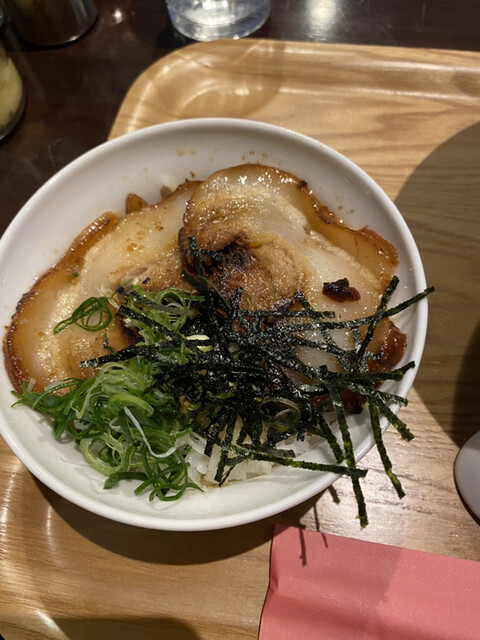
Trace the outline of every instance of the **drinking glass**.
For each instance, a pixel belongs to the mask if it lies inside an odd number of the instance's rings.
[[[237,39],[248,35],[264,24],[270,14],[270,0],[167,0],[168,11],[174,27],[181,33],[189,38],[200,41],[205,41],[226,38],[232,38]]]

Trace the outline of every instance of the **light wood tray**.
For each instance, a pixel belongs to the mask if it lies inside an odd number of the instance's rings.
[[[480,337],[477,329],[479,301],[480,179],[480,53],[357,46],[243,40],[193,45],[162,59],[145,71],[132,86],[119,111],[110,138],[153,124],[195,117],[231,116],[273,123],[304,133],[339,150],[366,170],[398,205],[413,232],[423,258],[428,280],[437,290],[430,302],[430,327],[424,359],[407,409],[402,412],[418,437],[410,446],[399,443],[394,433],[388,433],[388,444],[396,467],[404,477],[407,496],[398,507],[387,484],[375,477],[370,496],[371,525],[363,537],[480,559],[479,531],[462,506],[454,486],[452,468],[458,446],[480,427],[474,406],[480,378],[470,360],[480,350]],[[353,507],[340,482],[334,488],[343,496],[334,508],[326,495],[317,504],[319,521],[334,531],[359,536],[357,526],[347,514]],[[428,515],[421,524],[410,516],[412,510]],[[392,533],[389,519],[402,524]],[[368,463],[377,465],[373,451]]]
[[[268,579],[269,547],[274,521],[396,545],[480,560],[480,528],[464,507],[454,487],[453,464],[459,445],[480,426],[478,416],[480,335],[478,329],[479,272],[480,54],[402,49],[245,40],[192,45],[160,60],[142,74],[128,92],[113,125],[110,138],[148,125],[197,116],[233,116],[278,124],[309,135],[343,152],[373,176],[401,209],[417,241],[424,260],[428,282],[438,288],[430,303],[430,326],[425,354],[408,406],[401,414],[417,437],[406,445],[389,429],[385,442],[408,495],[399,503],[373,451],[361,462],[371,469],[364,484],[371,525],[362,531],[355,519],[356,507],[348,481],[341,479],[319,498],[265,521],[227,531],[184,534],[141,530],[104,520],[66,502],[35,481],[2,442],[0,446],[0,632],[8,640],[109,637],[177,640],[255,638]]]

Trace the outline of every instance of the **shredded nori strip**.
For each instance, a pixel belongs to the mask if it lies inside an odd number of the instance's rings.
[[[245,460],[267,461],[290,467],[343,474],[351,478],[361,525],[367,525],[366,507],[360,483],[367,470],[358,469],[342,392],[350,392],[363,399],[365,419],[370,425],[385,470],[399,496],[405,494],[393,470],[382,439],[381,418],[393,425],[404,440],[414,437],[390,407],[407,405],[407,400],[380,388],[382,382],[400,379],[416,363],[410,362],[389,372],[370,372],[368,362],[376,356],[369,352],[369,345],[380,320],[394,316],[432,293],[432,287],[393,307],[387,307],[398,284],[398,277],[392,278],[375,312],[366,318],[339,321],[333,313],[315,311],[301,292],[295,294],[297,308],[285,310],[246,310],[240,307],[242,291],[238,288],[228,301],[204,276],[201,257],[194,238],[189,238],[192,270],[182,274],[194,293],[172,288],[154,295],[137,287],[123,286],[116,292],[121,301],[116,314],[137,337],[136,343],[116,352],[106,345],[107,355],[81,362],[81,367],[103,367],[109,364],[147,360],[154,371],[150,392],[172,394],[180,400],[188,427],[204,440],[207,456],[217,447],[220,453],[215,479],[220,485],[225,483],[235,466]],[[135,493],[150,489],[150,498],[171,499],[172,490],[177,498],[189,485],[184,465],[161,465],[149,456],[146,447],[133,454],[133,438],[126,419],[122,426],[122,436],[132,449],[123,454],[126,461],[121,470],[111,474],[105,485],[107,489],[123,479],[136,479],[142,481]],[[296,458],[292,451],[277,446],[291,439],[301,441],[308,435],[315,435],[327,442],[332,455],[333,464],[320,464]],[[338,368],[312,367],[299,358],[298,350],[301,346],[322,351],[338,362]],[[39,399],[26,392],[21,400],[52,416],[62,401],[46,394]],[[349,330],[353,339],[348,350],[339,346],[331,333],[337,329]],[[90,301],[88,309],[105,311],[104,298],[97,305]],[[329,416],[339,426],[340,442],[329,423]],[[130,468],[127,463],[134,456],[138,466]],[[75,435],[74,429],[56,426],[58,434],[65,428]],[[176,305],[183,308],[175,321]],[[64,389],[74,383],[65,380]],[[316,332],[315,341],[307,334]]]
[[[398,277],[393,277],[373,315],[362,319],[338,321],[332,312],[316,312],[300,291],[295,296],[301,309],[279,311],[245,310],[240,307],[241,289],[237,289],[229,302],[212,286],[203,273],[200,253],[194,239],[190,237],[190,249],[195,272],[183,272],[184,279],[202,298],[201,310],[194,319],[195,331],[208,336],[209,350],[200,350],[205,341],[188,340],[189,356],[187,366],[170,364],[158,380],[159,386],[169,380],[190,406],[199,405],[190,414],[194,430],[206,440],[205,453],[210,456],[216,444],[222,449],[215,479],[220,485],[226,481],[234,466],[246,458],[273,461],[284,465],[343,473],[351,477],[362,527],[367,521],[365,504],[359,480],[365,474],[357,469],[346,413],[341,394],[345,389],[366,398],[364,411],[368,413],[374,439],[386,471],[399,496],[404,494],[386,453],[380,427],[380,417],[385,417],[407,441],[413,436],[389,407],[393,403],[405,406],[407,400],[378,388],[381,383],[387,380],[400,380],[413,362],[388,372],[370,372],[368,368],[368,347],[379,322],[416,303],[431,292],[431,288],[392,308],[386,308],[398,284]],[[310,432],[326,439],[337,465],[318,465],[284,456],[275,446],[292,435],[301,440]],[[140,356],[168,362],[172,348],[177,346],[182,337],[172,332],[165,332],[169,340],[146,346],[140,343],[97,359],[86,361],[81,366],[100,366],[105,363]],[[324,364],[316,369],[298,358],[297,349],[303,346],[317,349],[336,357],[342,370],[330,370]],[[354,345],[348,350],[337,345],[331,334],[334,329],[351,329]],[[142,321],[155,328],[155,323],[124,305],[117,310],[120,316],[129,320],[129,326]],[[324,416],[332,410],[340,430],[341,445]],[[126,301],[141,300],[141,294],[123,289],[121,293]],[[309,339],[305,334],[316,329],[322,341]],[[315,409],[311,401],[323,397],[320,408]],[[299,375],[308,381],[299,383],[296,379]]]

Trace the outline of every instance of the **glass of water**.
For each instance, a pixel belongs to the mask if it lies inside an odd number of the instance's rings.
[[[181,33],[189,38],[200,41],[205,41],[226,38],[238,39],[250,34],[264,24],[270,13],[270,0],[167,0],[168,11],[174,27]]]

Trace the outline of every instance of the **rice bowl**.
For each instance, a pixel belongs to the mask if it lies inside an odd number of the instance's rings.
[[[374,181],[344,157],[320,143],[295,133],[260,123],[227,119],[201,119],[155,126],[132,133],[97,147],[63,169],[36,193],[16,217],[0,242],[0,263],[4,277],[3,325],[8,325],[19,296],[30,287],[33,277],[42,274],[67,248],[75,235],[104,210],[122,209],[126,193],[133,191],[154,201],[162,186],[174,187],[193,175],[202,180],[215,170],[247,161],[271,165],[294,173],[306,180],[322,201],[334,211],[342,211],[352,227],[367,225],[389,240],[399,252],[400,299],[409,298],[426,287],[420,257],[412,237],[400,213]],[[11,384],[3,368],[2,403],[0,426],[3,437],[14,453],[37,478],[68,500],[95,513],[128,524],[164,530],[206,530],[239,525],[278,513],[314,496],[332,483],[336,475],[276,467],[270,474],[217,488],[188,492],[180,501],[168,504],[148,501],[133,495],[129,486],[103,491],[103,482],[86,465],[80,453],[51,438],[51,426],[25,407],[12,408]],[[423,302],[403,314],[400,323],[410,340],[405,360],[415,360],[418,369],[425,338],[427,315],[427,303]],[[351,430],[356,459],[360,460],[373,445],[373,438],[361,415],[352,417]],[[407,373],[402,381],[392,386],[399,395],[406,396],[415,376],[415,368]],[[317,460],[332,461],[327,448],[321,446],[310,454]],[[22,255],[31,254],[30,269],[23,269]]]

